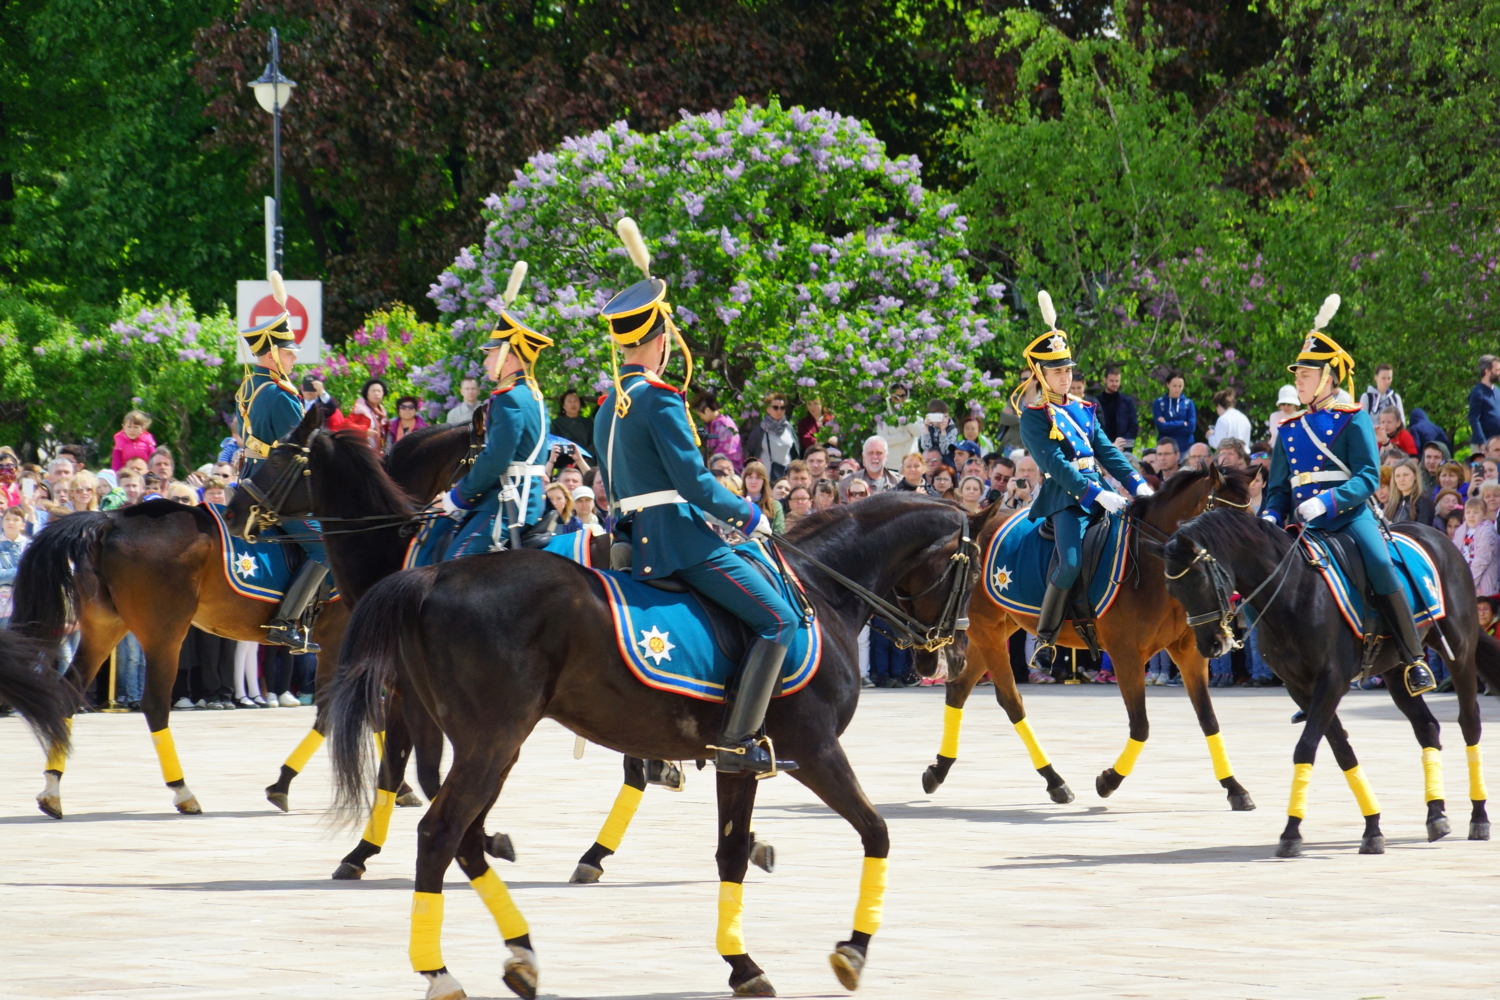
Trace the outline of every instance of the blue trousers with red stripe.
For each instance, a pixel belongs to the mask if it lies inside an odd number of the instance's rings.
[[[712,600],[746,622],[759,637],[788,645],[798,625],[796,613],[764,576],[726,546],[708,560],[676,571],[672,576],[681,580],[695,591]]]

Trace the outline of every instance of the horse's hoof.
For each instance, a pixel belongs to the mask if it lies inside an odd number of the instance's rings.
[[[395,798],[395,805],[399,807],[420,807],[426,804],[419,794],[413,790],[409,790]]]
[[[752,848],[750,859],[752,863],[767,873],[773,873],[775,869],[776,859],[775,847],[767,842],[755,841]]]
[[[603,875],[602,868],[584,863],[580,863],[568,880],[572,884],[590,884],[597,883]]]
[[[942,784],[942,779],[938,774],[935,765],[930,765],[924,770],[921,781],[923,789],[926,794],[931,795],[935,793]]]
[[[1070,787],[1066,783],[1052,787],[1048,789],[1049,796],[1054,803],[1061,804],[1071,803],[1075,800],[1075,796]],[[1106,795],[1108,793],[1100,793]]]
[[[345,861],[340,864],[331,877],[335,880],[360,880],[366,870],[364,866]]]
[[[429,985],[424,1000],[463,1000],[468,996],[459,982],[448,971],[444,970],[435,974],[423,973],[424,977],[428,980]]]
[[[268,801],[284,813],[289,811],[289,796],[287,792],[277,789],[276,786],[269,786],[266,790],[266,797]]]
[[[1468,839],[1472,841],[1486,841],[1490,839],[1490,823],[1486,821],[1484,822],[1471,822],[1469,828]]]
[[[829,957],[830,964],[841,985],[845,988],[852,991],[857,989],[865,960],[865,955],[853,946],[846,943],[837,946],[835,950]]]
[[[40,811],[52,818],[60,820],[63,816],[60,796],[43,793],[37,796],[36,800]],[[1486,828],[1486,840],[1487,838],[1487,823]]]
[[[1275,856],[1279,858],[1294,858],[1302,856],[1302,841],[1300,837],[1295,839],[1284,839],[1280,841]]]
[[[505,961],[504,968],[503,981],[515,994],[526,1000],[532,1000],[536,997],[539,972],[535,954],[532,949],[511,945],[512,956]]]
[[[1426,823],[1428,842],[1434,842],[1447,836],[1451,833],[1451,826],[1449,821],[1444,815],[1430,820]]]
[[[1114,791],[1118,789],[1123,780],[1123,776],[1119,775],[1113,768],[1108,768],[1096,778],[1096,791],[1099,797],[1104,798],[1110,797]]]
[[[1362,838],[1361,845],[1359,851],[1360,854],[1381,854],[1385,853],[1385,843],[1383,835],[1376,835]]]
[[[777,997],[776,991],[766,975],[762,973],[733,988],[733,994],[737,996],[760,997]]]
[[[1229,795],[1229,801],[1232,811],[1254,811],[1256,807],[1253,801],[1248,793]]]
[[[510,862],[516,862],[516,853],[512,842],[507,833],[495,833],[485,839],[485,850],[487,854],[498,859]]]
[[[179,813],[186,815],[201,815],[203,810],[197,799],[185,785],[174,792],[173,804]]]

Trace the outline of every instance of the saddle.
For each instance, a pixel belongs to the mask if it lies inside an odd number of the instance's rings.
[[[686,594],[691,592],[705,612],[716,644],[725,657],[734,662],[741,663],[755,636],[744,621],[711,599],[693,590],[685,581],[672,577],[639,581],[662,591]],[[632,550],[629,544],[617,542],[611,547],[611,569],[627,572],[632,568]],[[761,573],[774,587],[777,583],[769,569],[757,559],[746,559],[746,563]]]
[[[1068,595],[1065,616],[1085,642],[1091,654],[1097,658],[1100,654],[1094,615],[1089,593],[1093,578],[1107,546],[1111,528],[1110,518],[1101,511],[1094,511],[1086,529],[1080,555],[1081,563],[1079,575]],[[1052,517],[1048,516],[1037,529],[1038,538],[1055,543],[1055,532]],[[1057,568],[1059,557],[1055,549],[1048,565],[1047,578],[1051,579]]]

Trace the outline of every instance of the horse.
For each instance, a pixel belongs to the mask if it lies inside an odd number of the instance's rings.
[[[355,605],[372,585],[402,567],[418,523],[419,501],[447,488],[462,469],[471,463],[483,434],[465,427],[424,428],[397,443],[384,467],[357,432],[330,433],[325,430],[327,412],[311,410],[250,477],[253,490],[239,490],[224,513],[226,524],[238,536],[284,518],[316,517],[323,527],[330,567],[343,595]],[[429,797],[437,794],[443,735],[422,709],[402,700],[400,685],[390,685],[386,715],[390,725],[381,741],[381,766],[376,779],[376,806],[356,846],[341,860],[332,877],[337,880],[360,880],[369,860],[383,849],[393,804],[400,804],[400,788],[409,756],[415,747],[420,784]],[[627,756],[623,761],[624,781],[596,842],[582,855],[570,882],[595,883],[603,876],[603,859],[617,851],[647,783],[649,767],[657,765],[652,781],[670,786],[678,768],[665,762],[649,762]],[[485,837],[485,849],[493,856],[514,861],[514,847],[505,833]],[[590,551],[594,564],[608,564],[609,537],[594,537]],[[768,872],[774,867],[774,848],[757,841],[754,862]]]
[[[26,636],[58,642],[75,615],[81,638],[67,676],[84,691],[127,631],[136,634],[146,655],[147,676],[142,705],[164,777],[179,813],[199,814],[202,806],[187,787],[168,722],[181,645],[190,624],[229,639],[260,642],[276,604],[244,597],[230,588],[223,572],[223,547],[218,527],[208,510],[156,499],[112,512],[78,512],[51,521],[25,550],[16,581],[12,628]],[[319,644],[317,683],[320,689],[331,680],[351,601],[377,577],[400,567],[399,553],[392,564],[371,550],[339,578],[344,600],[327,603],[318,617],[313,636]],[[455,472],[470,433],[467,428],[444,429],[400,450],[396,473],[417,495],[430,495]],[[286,812],[290,783],[322,743],[322,705],[318,706],[313,727],[282,766],[278,779],[266,788],[267,800]],[[60,752],[48,754],[44,789],[36,798],[41,811],[57,820],[63,817],[60,786],[67,756]],[[437,762],[419,768],[419,780],[431,795],[437,791]],[[422,804],[404,785],[396,793],[401,805]],[[441,751],[441,735],[434,753],[419,753],[419,762]]]
[[[1346,625],[1331,592],[1292,534],[1273,524],[1233,510],[1211,510],[1181,525],[1164,549],[1166,589],[1189,613],[1199,652],[1207,656],[1221,655],[1233,645],[1234,592],[1244,595],[1240,608],[1260,631],[1260,650],[1307,718],[1293,754],[1294,772],[1288,818],[1275,854],[1280,858],[1300,855],[1307,794],[1319,741],[1326,738],[1366,820],[1359,853],[1384,853],[1379,806],[1336,713],[1340,700],[1361,670],[1363,644]],[[1460,727],[1466,742],[1471,808],[1469,840],[1488,840],[1490,832],[1479,743],[1481,733],[1476,670],[1492,686],[1500,690],[1500,643],[1479,631],[1473,580],[1459,552],[1443,534],[1423,524],[1399,523],[1390,530],[1416,542],[1436,566],[1447,616],[1417,628],[1446,661],[1458,699]],[[1440,839],[1451,831],[1445,810],[1438,723],[1421,697],[1407,694],[1393,643],[1382,642],[1370,663],[1370,674],[1390,672],[1386,685],[1395,704],[1409,720],[1423,756],[1428,841]]]
[[[64,681],[51,664],[56,658],[56,648],[26,637],[15,631],[0,630],[0,704],[16,711],[28,724],[49,757],[65,755],[70,746],[71,715],[79,700],[79,690]]]
[[[481,851],[483,823],[528,735],[542,718],[553,719],[584,738],[638,758],[685,760],[703,756],[718,729],[724,706],[656,690],[636,680],[624,664],[599,573],[546,553],[522,550],[475,556],[398,574],[373,587],[355,610],[332,694],[329,748],[336,781],[336,809],[355,820],[364,813],[369,729],[382,725],[380,690],[393,681],[423,704],[454,746],[454,763],[421,822],[411,932],[411,963],[428,980],[428,1000],[465,995],[441,958],[443,876],[454,857],[495,918],[509,951],[503,979],[521,997],[536,996],[536,959],[527,924]],[[791,529],[784,561],[803,585],[822,633],[822,665],[802,689],[772,700],[764,729],[777,754],[795,759],[800,766],[789,773],[855,828],[866,856],[852,935],[836,945],[829,961],[845,988],[856,988],[880,919],[889,850],[887,825],[860,787],[838,739],[854,714],[859,694],[857,636],[875,606],[889,606],[889,596],[907,595],[915,614],[936,625],[912,630],[933,649],[945,644],[959,627],[976,572],[970,517],[955,505],[937,498],[894,492],[810,515]],[[719,900],[718,951],[730,967],[729,983],[737,995],[774,995],[769,978],[747,953],[741,929],[744,879],[752,846],[751,817],[757,784],[748,774],[717,774]]]
[[[1097,795],[1108,798],[1131,772],[1149,735],[1144,684],[1146,663],[1159,650],[1166,649],[1179,667],[1190,700],[1207,742],[1215,773],[1233,811],[1254,810],[1252,798],[1234,776],[1208,691],[1208,663],[1197,649],[1182,607],[1168,596],[1160,568],[1160,547],[1181,522],[1221,503],[1237,509],[1246,503],[1249,474],[1212,465],[1203,470],[1184,470],[1171,477],[1154,496],[1136,500],[1129,507],[1131,542],[1121,588],[1113,603],[1097,623],[1099,645],[1109,653],[1128,716],[1130,739],[1116,762],[1095,779]],[[987,595],[973,603],[962,667],[955,673],[951,655],[945,695],[943,739],[935,761],[922,774],[923,789],[930,795],[940,787],[956,760],[964,706],[975,685],[988,673],[992,679],[996,698],[1020,737],[1053,802],[1069,803],[1075,796],[1048,758],[1031,726],[1011,670],[1008,640],[1018,628],[1035,634],[1037,617],[1006,610]],[[978,535],[982,551],[988,552],[989,544],[1009,517],[995,516]],[[1059,645],[1084,649],[1084,638],[1066,624],[1057,636]],[[930,677],[936,672],[935,657],[919,657],[916,668]]]

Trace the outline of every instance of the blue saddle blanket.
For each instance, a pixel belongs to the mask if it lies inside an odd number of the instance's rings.
[[[1027,515],[1029,508],[1023,508],[1006,521],[991,541],[984,564],[984,586],[989,597],[1007,611],[1034,616],[1039,613],[1047,582],[1049,565],[1054,552],[1054,542],[1040,537],[1039,532],[1044,520],[1031,520]],[[1118,593],[1127,555],[1128,521],[1111,513],[1108,538],[1088,590],[1089,599],[1096,618],[1104,615]]]
[[[1420,627],[1445,617],[1446,609],[1438,570],[1429,553],[1416,541],[1398,532],[1392,532],[1387,547],[1416,624]],[[1305,549],[1322,577],[1347,624],[1358,638],[1364,635],[1363,622],[1367,610],[1364,596],[1351,586],[1342,566],[1333,558],[1326,543],[1318,531],[1303,531],[1300,536]],[[1380,635],[1390,635],[1390,630],[1383,618],[1378,618]]]
[[[224,507],[214,504],[205,504],[218,529],[223,555],[223,567],[226,580],[231,589],[241,596],[262,602],[280,603],[293,576],[289,560],[289,545],[285,543],[258,541],[253,544],[231,533],[223,517]]]
[[[619,651],[632,674],[649,687],[711,702],[724,702],[726,683],[740,665],[728,658],[716,643],[709,619],[697,594],[668,592],[633,579],[627,572],[593,569],[601,579],[614,623]],[[798,692],[810,682],[820,665],[822,646],[821,626],[815,618],[795,632],[784,662],[780,696]],[[770,568],[779,591],[793,607],[799,606],[769,555],[758,542],[735,546],[735,551],[743,558],[759,561]]]

